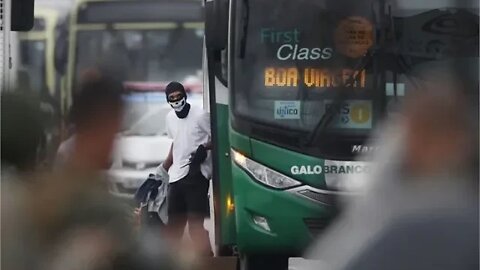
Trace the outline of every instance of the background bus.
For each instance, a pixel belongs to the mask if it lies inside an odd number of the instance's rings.
[[[350,196],[363,184],[344,180],[346,175],[368,174],[370,164],[354,161],[358,154],[374,150],[366,143],[373,129],[390,114],[409,91],[415,89],[415,72],[424,65],[443,66],[461,78],[467,77],[458,68],[469,64],[478,65],[478,3],[474,1],[328,1],[301,0],[295,1],[215,0],[206,2],[207,21],[206,32],[207,81],[215,149],[213,189],[216,201],[215,218],[216,240],[221,255],[235,248],[240,252],[240,269],[287,269],[288,257],[301,255],[313,238],[324,230],[338,211],[336,201],[343,196]]]
[[[171,81],[178,81],[184,84],[188,93],[188,99],[193,103],[201,104],[202,96],[202,48],[204,32],[202,5],[200,1],[187,1],[129,0],[116,1],[102,0],[82,1],[77,2],[74,12],[70,15],[69,30],[69,45],[66,70],[67,91],[66,104],[71,105],[72,93],[78,85],[83,72],[94,66],[99,66],[124,83],[126,89],[125,98],[127,105],[123,129],[118,135],[116,151],[113,158],[114,162],[111,172],[115,193],[131,197],[134,191],[163,160],[167,155],[170,145],[170,140],[166,138],[163,120],[167,104],[164,92],[165,86]]]
[[[37,7],[34,11],[34,24],[33,29],[28,32],[23,32],[18,35],[18,44],[19,58],[17,87],[20,91],[24,91],[38,97],[41,101],[42,110],[45,114],[46,127],[45,136],[45,152],[47,165],[53,161],[56,149],[59,144],[60,139],[61,109],[61,89],[58,84],[59,78],[54,66],[55,36],[55,30],[58,22],[59,14],[57,10],[47,8]]]
[[[33,92],[40,93],[44,92],[55,98],[59,98],[60,94],[57,90],[56,81],[56,73],[54,67],[55,33],[55,29],[58,19],[58,14],[56,10],[43,8],[35,8],[34,28],[30,31],[19,34],[19,42],[21,57],[21,66],[29,76],[30,87]]]

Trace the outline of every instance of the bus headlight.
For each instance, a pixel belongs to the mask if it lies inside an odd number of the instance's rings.
[[[233,159],[237,165],[241,167],[249,173],[258,181],[264,184],[277,189],[284,189],[293,187],[301,185],[301,183],[291,178],[273,170],[267,167],[248,158],[242,154],[233,150],[232,151]]]

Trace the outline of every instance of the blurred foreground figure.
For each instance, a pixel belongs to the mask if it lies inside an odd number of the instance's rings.
[[[39,108],[40,104],[35,102],[35,100],[24,94],[5,92],[1,94],[1,151],[2,173],[12,172],[22,173],[34,171],[37,164],[38,153],[43,139],[43,130],[44,128]]]
[[[170,269],[175,268],[170,260],[159,236],[137,241],[132,229],[131,219],[124,205],[109,195],[106,180],[101,172],[109,167],[114,138],[119,128],[123,114],[122,91],[122,83],[101,76],[84,82],[74,98],[72,117],[76,127],[75,139],[73,149],[64,166],[56,172],[32,177],[32,183],[28,185],[22,210],[16,210],[23,214],[24,232],[30,236],[18,244],[28,248],[33,262],[28,269],[62,270],[75,269]],[[18,252],[15,259],[19,261],[24,260],[24,253]]]
[[[73,113],[70,111],[66,121],[67,138],[63,141],[60,143],[55,156],[53,166],[54,169],[58,169],[64,167],[69,159],[72,155],[74,150],[75,132],[75,126],[73,123],[71,114]]]
[[[57,169],[63,167],[69,163],[70,163],[74,160],[71,160],[74,154],[75,150],[75,139],[76,129],[75,131],[76,122],[81,120],[77,119],[83,117],[88,119],[90,113],[82,113],[82,110],[88,110],[89,105],[88,103],[94,101],[81,101],[74,97],[75,102],[69,112],[67,121],[68,131],[68,138],[59,145],[56,156],[54,165]],[[94,82],[100,80],[102,75],[99,69],[92,68],[84,71],[81,77],[81,81],[85,84],[89,82]],[[95,94],[91,93],[92,97],[90,98],[95,98]],[[121,88],[116,90],[121,91]],[[79,93],[76,94],[79,96]]]
[[[406,100],[403,115],[382,132],[377,143],[383,149],[374,156],[374,172],[371,176],[371,185],[367,187],[367,195],[351,201],[345,211],[308,253],[307,257],[320,260],[312,269],[353,269],[357,270],[394,269],[479,269],[478,228],[478,91],[478,78],[471,81],[460,83],[449,77],[447,72],[436,73],[432,71],[424,73],[420,84]]]
[[[25,208],[26,188],[30,179],[38,164],[38,154],[42,145],[44,127],[40,117],[39,103],[25,94],[10,92],[3,92],[1,96],[1,185],[1,239],[2,243],[1,254],[1,268],[6,269],[31,269],[34,265],[34,256],[32,252],[32,248],[27,245],[30,237],[27,227]]]

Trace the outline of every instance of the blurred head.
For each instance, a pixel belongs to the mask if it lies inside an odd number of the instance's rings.
[[[114,139],[116,134],[120,128],[123,114],[123,102],[121,96],[123,87],[121,83],[108,77],[97,74],[84,81],[74,97],[71,114],[72,120],[75,126],[76,134],[75,152],[81,162],[85,162],[97,169],[101,169],[108,167]]]
[[[464,86],[451,78],[443,76],[434,76],[423,82],[421,88],[409,97],[405,105],[405,117],[406,139],[405,152],[408,171],[415,175],[450,174],[461,174],[467,171],[475,152],[475,124],[472,120],[472,111],[465,95]]]
[[[1,94],[1,156],[2,164],[7,164],[14,167],[17,171],[29,171],[34,169],[37,161],[37,157],[44,137],[44,128],[41,116],[40,105],[27,95],[18,93],[5,92]]]
[[[123,81],[127,81],[129,77],[129,74],[125,68],[132,64],[129,59],[129,51],[124,46],[123,42],[122,41],[118,42],[115,42],[106,53],[101,56],[98,60],[96,65],[101,72],[116,80]]]

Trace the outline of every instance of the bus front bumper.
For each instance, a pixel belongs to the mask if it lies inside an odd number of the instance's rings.
[[[237,244],[240,252],[248,254],[284,254],[290,256],[297,256],[302,254],[315,237],[325,229],[335,213],[333,205],[329,205],[329,197],[310,190],[304,186],[289,190],[278,190],[270,188],[257,182],[248,174],[236,165],[232,165],[235,207],[237,238]]]

